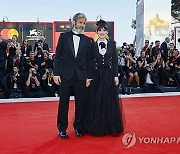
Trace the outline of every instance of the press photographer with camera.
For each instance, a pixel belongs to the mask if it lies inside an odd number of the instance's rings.
[[[30,51],[32,51],[32,46],[29,44],[27,39],[24,39],[21,46],[21,49],[23,57],[29,57]]]
[[[158,70],[154,68],[154,67],[153,63],[148,64],[146,66],[145,77],[145,81],[143,87],[144,92],[149,92],[149,89],[154,90],[156,92],[164,93],[163,92],[163,91],[159,85],[158,76]]]
[[[131,55],[133,54],[129,53],[126,57],[126,73],[128,77],[128,87],[130,87],[132,81],[135,76],[135,78],[137,84],[138,89],[139,87],[139,76],[137,71],[136,58]]]
[[[128,47],[129,52],[130,52],[133,57],[135,56],[135,52],[134,45],[133,44],[129,44]]]
[[[22,75],[19,71],[19,67],[16,65],[13,66],[13,71],[7,75],[7,84],[8,88],[5,95],[7,96],[5,97],[12,98],[21,98],[23,96],[24,84],[24,78],[23,73]]]
[[[38,70],[38,66],[39,62],[38,61],[35,57],[35,55],[34,51],[31,51],[30,53],[30,57],[26,57],[25,60],[25,73],[28,74],[31,67],[32,68],[34,68],[37,72]]]
[[[166,70],[168,73],[169,78],[173,79],[172,80],[173,83],[173,80],[176,80],[179,87],[180,81],[180,57],[178,49],[174,49],[173,54],[168,60],[166,64]]]
[[[7,68],[8,72],[11,72],[12,71],[13,65],[17,65],[19,69],[19,71],[23,72],[24,68],[24,58],[22,57],[22,53],[20,49],[17,49],[15,53],[15,56],[10,58],[8,62],[8,64]]]
[[[42,77],[42,87],[45,92],[47,92],[47,96],[49,97],[53,97],[56,96],[57,92],[58,93],[59,86],[55,84],[54,80],[53,79],[54,76],[53,71],[50,67],[49,69],[46,69],[44,75]]]
[[[20,49],[20,43],[17,42],[17,36],[15,35],[13,35],[12,38],[8,43],[7,48],[9,51],[8,59],[9,59],[15,56],[16,53],[15,53],[17,49]]]
[[[168,80],[167,76],[167,72],[165,68],[165,63],[163,57],[162,59],[162,55],[160,51],[154,58],[155,58],[155,61],[153,62],[154,66],[154,69],[155,67],[158,71],[159,81],[160,85],[165,86],[167,86],[167,78]]]
[[[38,98],[43,96],[43,94],[40,84],[40,79],[38,74],[37,73],[36,69],[34,68],[30,68],[29,70],[29,74],[27,79],[26,82],[25,93],[25,97],[30,97],[30,98],[34,97]]]
[[[157,40],[155,41],[155,45],[152,49],[152,55],[154,61],[155,59],[155,57],[160,51],[161,53],[160,48],[160,42],[161,41]]]
[[[43,60],[41,61],[40,68],[40,72],[41,74],[45,72],[44,71],[45,69],[49,69],[49,68],[53,69],[53,60],[49,58],[49,52],[45,50],[44,51]]]
[[[147,60],[150,62],[152,62],[152,50],[153,42],[151,42],[151,44],[149,44],[149,40],[145,40],[145,44],[143,48],[142,47],[141,51],[145,51]]]
[[[142,51],[140,55],[137,59],[137,70],[139,75],[140,87],[142,87],[144,82],[145,77],[144,73],[145,75],[146,68],[145,67],[147,64],[146,54],[145,51]]]
[[[170,43],[170,47],[168,51],[168,59],[173,56],[173,52],[175,48],[175,47],[174,43]]]
[[[37,40],[39,41],[35,43],[34,50],[36,52],[38,47],[41,48],[43,49],[41,50],[47,50],[49,53],[49,49],[50,50],[48,45],[45,41],[45,37],[43,36],[41,36],[39,40]]]

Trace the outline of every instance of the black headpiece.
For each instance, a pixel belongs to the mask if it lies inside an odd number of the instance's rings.
[[[102,25],[106,25],[106,22],[104,20],[100,19],[100,20],[96,22],[97,27],[98,26]]]

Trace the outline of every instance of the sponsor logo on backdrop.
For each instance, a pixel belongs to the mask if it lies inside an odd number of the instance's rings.
[[[39,40],[42,35],[43,37],[43,30],[37,30],[36,28],[34,29],[30,30],[32,29],[29,30],[29,34],[30,35],[26,36],[28,40]]]
[[[2,34],[3,39],[8,40],[8,39],[12,39],[12,38],[14,35],[18,37],[19,35],[19,34],[18,30],[14,29],[15,28],[8,29],[4,28],[6,29],[2,29],[0,32],[1,36]]]

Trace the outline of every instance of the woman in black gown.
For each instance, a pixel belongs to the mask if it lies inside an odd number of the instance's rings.
[[[87,97],[84,116],[84,131],[85,133],[97,136],[102,136],[110,134],[117,136],[124,130],[123,122],[122,117],[122,109],[120,100],[118,98],[118,66],[117,57],[116,46],[114,41],[110,41],[106,39],[108,32],[107,26],[105,21],[101,20],[97,22],[97,34],[99,38],[96,42],[92,42],[92,46],[93,68],[93,79],[87,89]]]

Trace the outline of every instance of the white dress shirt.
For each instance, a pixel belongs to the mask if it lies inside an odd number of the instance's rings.
[[[148,73],[146,77],[146,83],[150,84],[154,84],[151,79],[151,75]]]
[[[75,53],[75,58],[77,55],[79,46],[80,38],[79,36],[75,35],[73,35],[73,41]],[[73,31],[73,33],[78,34],[76,31]]]

